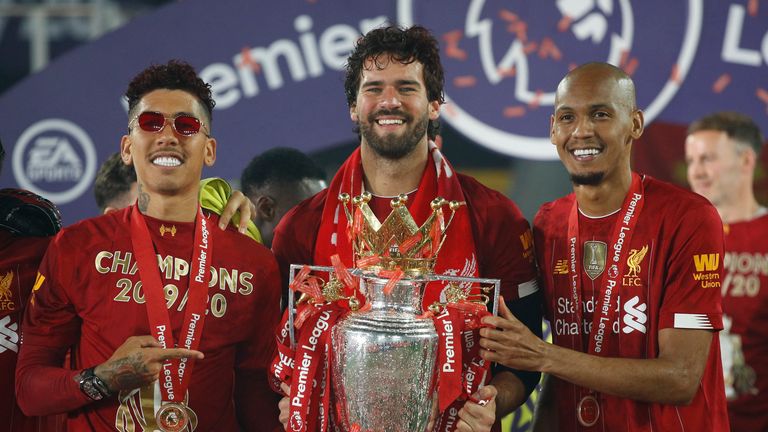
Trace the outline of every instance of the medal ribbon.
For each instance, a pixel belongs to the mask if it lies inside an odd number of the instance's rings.
[[[131,239],[145,293],[148,317],[152,334],[164,348],[176,346],[174,339],[156,254],[146,222],[141,212],[134,205],[131,215]],[[198,206],[195,228],[192,261],[188,284],[186,311],[179,339],[185,349],[196,350],[199,346],[206,316],[207,289],[210,278],[209,266],[212,261],[212,234],[208,228],[208,222]],[[183,357],[179,360],[169,360],[164,363],[160,377],[160,388],[162,401],[183,403],[194,363]]]
[[[604,272],[600,286],[598,299],[599,309],[596,305],[592,321],[592,327],[588,337],[588,354],[604,355],[607,350],[608,337],[616,317],[615,303],[618,297],[619,278],[625,273],[627,253],[635,227],[644,203],[644,191],[641,177],[637,173],[632,173],[632,182],[628,193],[622,205],[619,216],[614,225],[610,244],[608,249],[607,268]],[[570,260],[569,275],[571,279],[571,294],[580,333],[583,325],[581,270],[579,266],[581,262],[581,252],[582,243],[579,238],[578,217],[578,202],[574,200],[568,223],[568,244]]]

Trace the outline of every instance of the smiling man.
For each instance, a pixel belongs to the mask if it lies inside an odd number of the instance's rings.
[[[347,240],[347,226],[340,212],[339,193],[347,193],[355,197],[366,191],[373,195],[369,205],[381,221],[391,212],[391,199],[401,194],[408,195],[407,206],[420,226],[431,211],[430,202],[436,197],[467,202],[457,212],[435,268],[438,273],[501,279],[503,292],[510,306],[527,325],[541,332],[541,316],[532,246],[528,224],[514,203],[501,194],[485,187],[472,178],[455,172],[433,141],[437,134],[444,80],[437,41],[425,28],[415,26],[407,29],[390,27],[373,30],[360,39],[348,60],[345,88],[350,117],[360,132],[360,145],[344,163],[327,189],[301,203],[287,214],[275,231],[273,249],[286,277],[289,264],[312,263],[318,265],[330,265],[330,257],[338,253],[348,268],[352,266],[352,246]],[[456,431],[489,431],[496,421],[524,402],[538,381],[539,374],[497,368],[490,383],[473,396],[474,400],[459,405]],[[285,425],[288,419],[288,397],[281,400],[281,419]],[[425,297],[435,299],[440,295],[439,289],[427,290]],[[398,374],[397,365],[392,365],[391,374]],[[477,399],[485,399],[487,403],[476,403]]]
[[[765,324],[765,312],[768,308],[768,271],[765,264],[768,257],[768,210],[756,200],[753,185],[754,176],[763,142],[763,137],[757,124],[750,117],[734,112],[718,112],[699,119],[689,126],[685,147],[688,181],[693,191],[707,198],[717,209],[723,221],[726,253],[723,263],[726,273],[722,286],[724,321],[724,330],[720,334],[726,393],[732,431],[768,431],[768,371],[765,360],[768,355],[768,328]]]
[[[121,139],[121,159],[135,168],[138,182],[138,199],[136,205],[67,227],[52,241],[40,268],[22,329],[23,339],[17,370],[17,393],[21,409],[31,415],[68,412],[68,430],[117,431],[206,431],[273,430],[277,424],[277,401],[266,382],[266,367],[274,352],[272,332],[279,319],[279,277],[275,260],[268,250],[232,228],[217,230],[218,216],[203,211],[198,203],[201,171],[216,160],[217,143],[211,134],[212,99],[209,85],[203,82],[188,63],[173,61],[144,70],[131,81],[126,94],[129,108],[128,133]],[[61,368],[66,350],[72,347],[73,369]]]
[[[536,251],[544,285],[546,313],[553,326],[553,344],[545,344],[503,310],[499,318],[484,318],[499,329],[482,329],[480,345],[489,350],[485,358],[516,368],[549,373],[550,410],[536,415],[559,431],[723,431],[728,429],[718,339],[714,333],[722,328],[720,301],[723,246],[722,228],[716,210],[705,200],[695,194],[632,171],[629,161],[633,142],[643,134],[644,114],[636,107],[634,83],[623,71],[607,63],[590,63],[574,69],[558,85],[550,130],[551,140],[572,180],[574,193],[542,206],[534,222]]]

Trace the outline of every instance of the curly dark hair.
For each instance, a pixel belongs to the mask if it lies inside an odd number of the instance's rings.
[[[689,135],[695,132],[706,130],[711,130],[725,132],[728,137],[745,144],[751,147],[758,155],[763,145],[763,137],[759,128],[755,122],[749,117],[743,114],[735,112],[717,112],[701,118],[695,121],[689,126],[688,131]]]
[[[362,71],[367,60],[372,60],[377,67],[383,67],[381,60],[386,61],[390,56],[395,60],[404,64],[409,64],[417,61],[423,65],[423,76],[429,101],[438,101],[440,105],[444,103],[443,89],[444,85],[444,74],[439,54],[439,45],[437,41],[427,29],[421,26],[413,26],[409,28],[403,28],[396,26],[390,26],[372,30],[358,40],[354,49],[347,60],[345,82],[345,94],[350,108],[356,101],[362,75]],[[439,131],[439,121],[429,121],[428,136],[434,139]]]
[[[137,177],[133,166],[125,164],[122,159],[120,153],[115,153],[108,158],[101,166],[96,176],[94,183],[94,194],[98,207],[103,211],[110,203],[114,199],[130,191],[132,184],[137,182]]]
[[[215,105],[211,92],[211,85],[200,79],[192,66],[182,60],[171,60],[167,63],[162,65],[151,65],[133,78],[124,94],[128,102],[129,116],[135,115],[133,110],[143,96],[152,91],[158,89],[183,90],[195,96],[205,109],[208,118],[206,119],[209,127],[212,119],[212,112]]]

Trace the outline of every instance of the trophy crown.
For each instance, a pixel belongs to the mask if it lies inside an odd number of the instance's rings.
[[[372,198],[371,193],[366,192],[352,198],[346,193],[339,194],[339,199],[343,206],[348,222],[356,267],[366,272],[378,273],[382,270],[391,271],[402,270],[405,276],[417,278],[433,272],[437,257],[446,235],[447,230],[458,208],[467,203],[455,201],[448,201],[438,196],[429,204],[432,212],[421,226],[416,223],[406,206],[409,196],[402,194],[392,199],[390,203],[392,211],[382,222],[377,218],[368,204]],[[446,205],[452,211],[446,223],[444,212]]]

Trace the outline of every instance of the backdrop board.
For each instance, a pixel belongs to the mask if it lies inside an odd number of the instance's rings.
[[[439,38],[446,72],[447,103],[441,117],[473,142],[518,158],[544,160],[557,157],[547,135],[555,87],[567,70],[587,61],[609,61],[629,71],[638,84],[638,105],[645,110],[647,120],[682,125],[713,110],[739,110],[755,117],[763,129],[768,131],[768,6],[755,0],[562,0],[547,2],[516,0],[409,0],[370,2],[351,0],[289,0],[282,2],[243,0],[188,0],[168,5],[66,55],[6,92],[0,99],[0,133],[8,154],[0,185],[24,187],[48,197],[61,206],[67,224],[97,214],[91,188],[98,165],[117,149],[127,126],[126,106],[121,97],[130,78],[149,64],[180,57],[194,65],[205,80],[211,82],[217,103],[212,130],[219,143],[217,164],[203,174],[236,178],[251,157],[273,146],[293,146],[309,152],[355,140],[342,88],[344,60],[360,34],[385,22],[425,25]]]

